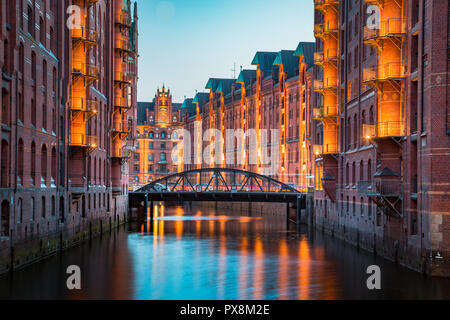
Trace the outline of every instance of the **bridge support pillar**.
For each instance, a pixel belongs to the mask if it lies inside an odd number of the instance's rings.
[[[152,200],[150,203],[150,221],[153,226],[154,216],[154,203]]]
[[[290,204],[288,203],[286,203],[286,228],[289,229],[290,223]]]
[[[301,217],[301,209],[302,211],[301,205],[302,199],[299,195],[297,198],[296,213],[297,231],[300,231]]]

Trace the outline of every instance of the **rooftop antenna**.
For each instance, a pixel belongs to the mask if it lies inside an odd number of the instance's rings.
[[[236,79],[236,70],[237,72],[236,66],[236,62],[234,62],[233,69],[230,70],[233,72],[233,79]]]

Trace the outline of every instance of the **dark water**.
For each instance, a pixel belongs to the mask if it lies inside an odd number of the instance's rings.
[[[450,299],[450,280],[428,278],[355,248],[340,241],[316,232],[308,232],[307,227],[299,234],[294,231],[287,231],[283,213],[276,213],[263,217],[258,213],[221,210],[219,205],[219,210],[207,209],[159,208],[159,217],[152,229],[149,223],[145,226],[126,226],[117,231],[17,272],[13,277],[0,278],[0,299],[39,299],[190,299],[394,299]],[[79,265],[82,271],[82,291],[70,291],[66,289],[66,268],[71,265]],[[379,265],[382,271],[382,291],[369,291],[366,285],[367,267],[374,264]]]

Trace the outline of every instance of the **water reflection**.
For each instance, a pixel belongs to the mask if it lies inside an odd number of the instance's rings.
[[[424,277],[334,239],[306,230],[299,234],[286,229],[284,214],[262,214],[257,212],[211,208],[203,209],[192,207],[165,207],[159,204],[154,207],[156,218],[153,222],[149,219],[129,230],[125,228],[96,240],[18,272],[11,278],[0,279],[0,298],[93,299],[265,299],[378,299],[402,298],[407,299],[428,298],[435,299],[450,298],[450,281]],[[65,269],[72,264],[79,265],[83,272],[82,291],[69,292],[65,288]],[[382,284],[383,290],[375,292],[368,291],[366,287],[366,267],[373,264],[380,265],[383,273]]]

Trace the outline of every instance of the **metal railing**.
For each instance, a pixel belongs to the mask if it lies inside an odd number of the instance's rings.
[[[317,9],[317,7],[322,7],[328,5],[337,5],[339,4],[339,0],[314,0],[314,3]]]
[[[115,107],[124,108],[129,108],[129,100],[126,98],[120,97],[116,97],[114,100],[114,105]]]
[[[330,61],[337,60],[338,58],[338,52],[337,48],[330,48],[326,50],[325,50],[322,52],[315,52],[314,54],[314,58],[315,64],[319,64]]]
[[[327,143],[329,144],[318,145],[314,145],[313,148],[313,152],[316,156],[320,156],[328,154],[335,154],[339,153],[339,148],[338,144],[334,143],[333,144]]]
[[[358,193],[362,195],[371,196],[399,197],[402,193],[402,183],[400,179],[382,179],[384,180],[364,181],[358,181]]]
[[[112,131],[114,132],[121,133],[127,133],[126,126],[122,121],[113,121],[112,127]]]
[[[123,14],[119,14],[116,18],[116,23],[117,23],[121,25],[127,26],[131,26],[132,22],[131,16],[127,13],[121,13]]]
[[[72,70],[74,74],[79,74],[85,76],[94,78],[98,78],[99,68],[92,64],[84,62],[86,61],[74,59],[72,62]]]
[[[320,24],[316,24],[314,27],[314,33],[316,37],[320,37],[323,35],[331,33],[338,33],[339,31],[339,29],[337,21],[328,21],[328,22]]]
[[[120,82],[129,83],[132,81],[132,76],[127,72],[123,72],[119,71],[115,73],[115,80]]]
[[[314,108],[313,111],[313,115],[314,119],[320,119],[330,117],[337,117],[338,115],[338,104],[334,105],[323,106],[319,108]]]
[[[363,73],[363,82],[383,81],[390,80],[395,80],[399,79],[404,78],[404,67],[402,63],[398,62],[388,63],[368,68],[364,68]]]
[[[315,80],[314,83],[314,90],[316,91],[320,91],[328,89],[337,89],[338,85],[338,78],[336,77],[329,77],[323,80]]]
[[[70,136],[70,145],[75,146],[92,148],[94,149],[98,147],[98,137],[96,136],[88,135],[80,133],[72,133]]]
[[[79,39],[85,41],[96,43],[98,42],[98,32],[95,30],[83,26],[79,29],[72,29],[72,38],[75,39]]]
[[[398,18],[391,18],[380,22],[380,29],[373,29],[366,27],[364,29],[364,40],[370,40],[379,38],[390,37],[397,37],[406,34],[406,23],[407,23],[406,19]]]
[[[404,136],[404,127],[402,122],[400,121],[389,121],[385,122],[379,122],[378,125],[377,136],[380,137],[399,137]]]
[[[116,48],[122,50],[127,51],[131,51],[131,45],[128,39],[117,39],[116,42]]]
[[[71,102],[70,107],[72,111],[89,112],[94,114],[98,112],[98,101],[87,99],[75,97],[71,99]]]

